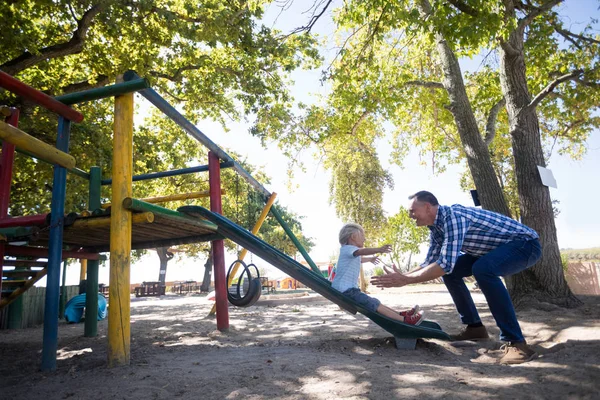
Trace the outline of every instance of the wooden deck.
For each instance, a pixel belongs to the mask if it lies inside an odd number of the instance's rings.
[[[203,219],[190,217],[190,216],[179,212],[152,205],[151,210],[133,210],[132,221],[132,249],[141,249],[170,246],[221,239],[223,237],[216,233],[216,225]],[[82,248],[89,252],[105,252],[110,250],[110,214],[102,214],[104,215],[78,216],[73,224],[64,228],[63,233],[63,245]],[[39,234],[39,239],[32,245],[45,245],[49,239],[49,229],[42,229]]]

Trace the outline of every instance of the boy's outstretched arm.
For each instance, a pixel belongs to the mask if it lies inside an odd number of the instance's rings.
[[[371,255],[382,253],[390,253],[392,250],[391,245],[387,244],[385,245],[380,247],[374,248],[361,248],[357,250],[353,253],[354,256]]]

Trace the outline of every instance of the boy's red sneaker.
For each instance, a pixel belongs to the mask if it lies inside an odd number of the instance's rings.
[[[409,310],[404,311],[400,311],[399,314],[400,315],[404,317],[410,316],[415,314],[419,312],[420,310],[420,309],[419,305],[416,305]]]
[[[404,317],[404,323],[406,324],[418,326],[424,319],[424,313],[423,311],[419,311],[418,313],[408,316]]]

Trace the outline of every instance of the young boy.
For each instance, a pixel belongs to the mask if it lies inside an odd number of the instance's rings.
[[[410,310],[399,313],[389,307],[382,305],[380,301],[361,292],[358,286],[358,281],[360,270],[361,262],[378,262],[378,257],[366,257],[361,260],[361,256],[366,255],[374,255],[380,253],[387,253],[391,252],[391,246],[387,245],[377,248],[364,248],[365,236],[363,228],[357,224],[350,223],[343,226],[339,234],[339,241],[341,245],[340,254],[336,269],[336,274],[332,283],[332,287],[346,295],[373,312],[377,312],[389,318],[413,325],[419,325],[423,319],[423,313],[417,305]]]

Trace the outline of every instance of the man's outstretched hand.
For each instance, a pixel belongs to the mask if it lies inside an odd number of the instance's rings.
[[[391,287],[401,287],[412,283],[410,278],[401,273],[394,267],[393,268],[395,272],[391,272],[388,268],[384,267],[385,272],[386,270],[386,275],[378,276],[373,276],[370,281],[374,286],[382,288]]]

